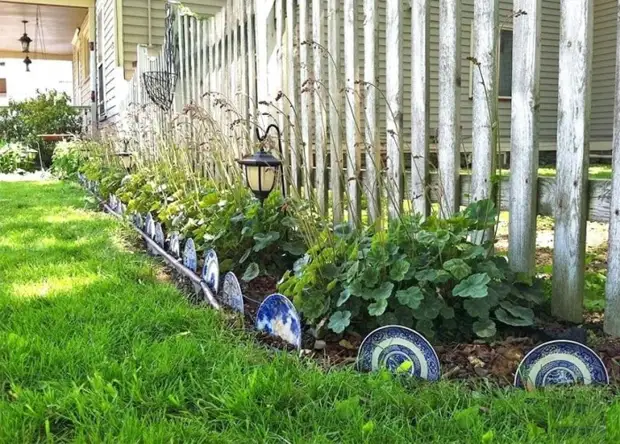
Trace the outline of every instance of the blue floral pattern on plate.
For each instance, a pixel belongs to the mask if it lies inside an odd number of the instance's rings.
[[[133,224],[138,228],[141,230],[144,228],[144,221],[142,215],[139,213],[135,213],[133,216]]]
[[[197,268],[197,257],[194,242],[192,238],[188,238],[185,244],[183,254],[183,263],[185,267],[195,272],[196,272]]]
[[[152,214],[149,212],[147,215],[145,219],[144,226],[144,230],[147,235],[151,238],[153,237],[155,228],[154,221]]]
[[[207,284],[212,292],[217,295],[219,288],[219,263],[217,255],[214,250],[211,249],[206,252],[205,257],[204,264],[202,272],[202,278]]]
[[[267,333],[272,336],[278,337],[299,349],[301,346],[301,324],[299,316],[294,306],[288,298],[281,294],[276,293],[269,296],[262,302],[257,311],[256,326],[257,330]]]
[[[235,274],[229,271],[224,277],[222,289],[219,298],[222,303],[228,306],[237,312],[244,313],[244,303],[243,296],[239,282]]]
[[[180,241],[179,234],[175,232],[173,232],[170,236],[169,243],[169,247],[168,247],[170,254],[176,258],[180,258]]]
[[[161,247],[163,248],[165,244],[165,237],[161,223],[159,223],[159,222],[155,224],[154,236],[153,237],[154,241]]]
[[[441,373],[439,359],[431,344],[419,333],[407,327],[393,325],[378,328],[369,334],[363,341],[359,349],[357,359],[357,367],[360,372],[376,371],[382,368],[386,368],[392,372],[406,372],[412,376],[431,381],[439,380]]]
[[[582,344],[567,340],[556,340],[539,345],[528,353],[521,362],[516,372],[514,382],[514,386],[533,388],[554,385],[564,385],[581,384],[585,385],[596,384],[609,384],[609,377],[603,361],[593,350]]]

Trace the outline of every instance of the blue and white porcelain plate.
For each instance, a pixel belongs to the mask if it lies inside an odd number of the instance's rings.
[[[135,213],[133,216],[133,224],[138,228],[141,230],[144,228],[144,223],[142,215],[139,213]]]
[[[176,258],[180,258],[180,243],[179,234],[175,232],[173,232],[170,236],[168,249],[172,256]]]
[[[584,384],[609,384],[609,377],[603,361],[593,350],[582,344],[567,340],[556,340],[539,345],[528,353],[521,362],[515,375],[514,385],[518,387],[534,388],[555,385]]]
[[[220,301],[234,310],[241,313],[244,313],[244,303],[243,296],[239,282],[235,274],[229,271],[224,277],[222,290],[219,296]]]
[[[192,238],[188,238],[186,242],[184,247],[183,256],[183,263],[185,267],[195,272],[196,272],[197,268],[197,257],[194,242]]]
[[[369,334],[363,341],[359,349],[357,359],[357,367],[359,371],[369,372],[385,368],[394,373],[402,371],[419,378],[431,381],[438,381],[441,374],[438,356],[432,346],[422,335],[407,327],[393,325],[378,328]]]
[[[116,211],[117,207],[117,199],[115,195],[114,194],[110,194],[109,196],[108,203],[111,209],[115,211]]]
[[[207,284],[213,293],[217,295],[219,288],[219,264],[217,255],[214,250],[211,249],[206,252],[202,274],[202,278]]]
[[[147,219],[145,223],[145,227],[144,229],[146,234],[152,239],[154,238],[155,234],[155,223],[153,219],[151,218],[150,220],[147,216]]]
[[[165,244],[165,238],[162,225],[159,222],[155,224],[155,230],[153,238],[156,243],[161,247],[163,248]]]
[[[268,296],[259,307],[257,312],[256,325],[257,330],[267,333],[272,336],[278,337],[299,349],[301,346],[301,324],[299,316],[294,306],[290,300],[283,295],[278,293]]]
[[[127,209],[125,204],[123,203],[122,202],[119,206],[119,207],[118,211],[120,215],[124,215],[125,214]]]

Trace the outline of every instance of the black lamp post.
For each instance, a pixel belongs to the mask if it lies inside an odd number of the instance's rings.
[[[29,52],[29,47],[32,40],[28,35],[26,31],[26,25],[28,22],[27,20],[23,20],[24,28],[24,34],[18,40],[21,44],[22,48],[22,52],[27,53]]]
[[[256,197],[262,202],[266,199],[275,186],[278,173],[281,169],[282,164],[281,160],[268,153],[261,146],[261,150],[251,155],[249,155],[236,161],[245,169],[246,183]],[[268,126],[263,136],[261,137],[258,129],[256,129],[257,137],[260,142],[265,140],[270,129],[274,129],[277,133],[280,153],[282,156],[282,147],[280,130],[275,124]],[[284,179],[281,175],[282,181],[282,192],[285,194]]]
[[[30,68],[29,67],[32,62],[30,58],[27,55],[26,57],[23,61],[23,62],[26,66],[26,72],[30,72]]]

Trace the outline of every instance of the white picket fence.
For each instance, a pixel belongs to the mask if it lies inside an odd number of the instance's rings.
[[[438,201],[443,215],[455,213],[461,204],[493,196],[495,107],[497,59],[498,0],[474,0],[474,59],[472,157],[472,176],[460,175],[460,73],[462,57],[459,50],[461,1],[439,0],[439,115],[437,148],[438,168],[432,175],[429,166],[430,0],[264,0],[248,1],[228,0],[228,6],[212,17],[199,18],[180,5],[173,5],[173,25],[177,48],[175,68],[178,78],[172,112],[180,113],[188,103],[202,106],[221,122],[238,156],[249,151],[254,128],[277,122],[283,130],[285,151],[283,155],[291,186],[307,197],[314,196],[321,211],[338,222],[362,223],[362,194],[366,195],[368,223],[381,218],[384,207],[390,217],[398,217],[406,200],[415,211],[428,215],[431,201]],[[541,0],[514,0],[513,41],[513,67],[510,178],[501,182],[502,207],[510,211],[509,260],[516,271],[532,273],[535,267],[536,213],[555,216],[555,236],[552,311],[561,318],[577,322],[582,320],[586,220],[610,222],[607,329],[620,336],[620,172],[610,181],[588,181],[588,145],[593,19],[593,0],[561,0],[557,158],[557,179],[538,178],[537,106],[539,97]],[[138,65],[127,103],[146,108],[150,102],[141,79],[142,73],[159,67],[164,56],[149,57],[147,48],[139,47]],[[404,81],[411,85],[411,128],[403,128]],[[411,44],[403,45],[404,10],[410,4]],[[148,118],[162,129],[172,113],[159,111]],[[617,95],[614,147],[620,143],[620,100]],[[385,66],[379,66],[378,46],[382,40],[386,49]],[[410,79],[403,79],[405,54],[411,63]],[[378,91],[374,84],[379,75],[385,75],[385,91]],[[620,168],[620,150],[614,149],[614,167]],[[227,112],[220,100],[225,99],[238,113]],[[411,156],[410,169],[405,169],[405,155]],[[240,131],[251,136],[240,137]]]

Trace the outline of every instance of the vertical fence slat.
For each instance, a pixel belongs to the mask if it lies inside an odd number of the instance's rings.
[[[180,92],[181,99],[180,104],[177,100],[176,112],[180,112],[185,104],[185,91],[184,87],[185,83],[184,69],[183,58],[183,47],[184,49],[183,40],[184,42],[183,33],[182,18],[179,9],[175,7],[176,20],[176,24],[178,40],[178,88],[177,88]]]
[[[443,217],[448,217],[458,211],[459,205],[459,194],[458,190],[459,178],[459,164],[460,124],[459,120],[460,108],[460,74],[461,70],[460,49],[460,3],[453,0],[439,0],[439,19],[441,24],[439,35],[439,108],[438,131],[438,157],[440,184],[440,212]]]
[[[495,134],[497,134],[496,109],[496,58],[498,29],[499,23],[499,0],[474,1],[474,31],[473,38],[474,42],[473,91],[472,130],[472,164],[476,167],[472,168],[471,200],[475,202],[486,199],[492,199],[494,187],[492,180],[496,145]],[[492,228],[488,230],[472,233],[472,242],[481,243],[492,238],[494,232]]]
[[[330,185],[333,203],[332,207],[334,224],[338,224],[343,220],[342,173],[341,126],[341,107],[340,68],[340,60],[341,0],[328,0],[328,47],[329,57],[327,58],[328,68],[329,93],[330,99],[326,105],[329,106],[329,132],[331,137],[329,142],[330,148]]]
[[[327,215],[326,152],[325,121],[325,115],[323,108],[326,104],[326,96],[323,81],[323,53],[324,49],[323,32],[323,6],[321,0],[312,0],[312,29],[314,73],[314,81],[312,85],[314,93],[314,118],[315,128],[314,149],[316,158],[315,179],[318,207],[320,214]]]
[[[555,226],[552,309],[553,314],[567,321],[582,322],[585,260],[585,236],[587,209],[587,201],[590,101],[593,21],[593,0],[561,0],[559,68],[557,160]]]
[[[277,64],[278,78],[279,82],[278,87],[278,97],[280,97],[279,92],[285,92],[285,79],[286,69],[284,57],[285,45],[283,40],[284,26],[284,0],[275,0],[276,14],[276,42]],[[276,104],[276,108],[280,110],[278,113],[278,124],[281,132],[281,136],[283,140],[284,146],[289,146],[289,136],[286,125],[287,121],[286,117],[288,114],[286,99],[280,98]],[[288,151],[284,150],[280,153],[285,171],[290,171],[290,161]],[[289,175],[284,175],[285,181],[288,187],[289,179]]]
[[[309,45],[310,41],[309,16],[308,0],[299,0],[299,5],[300,17],[299,21],[300,69],[301,95],[301,130],[304,147],[302,164],[304,168],[304,196],[308,199],[312,197],[312,183],[311,176],[313,164],[312,161],[312,135],[310,125],[311,102],[312,92],[311,83],[310,56]]]
[[[361,210],[359,183],[359,164],[357,152],[358,130],[356,120],[359,114],[359,99],[357,93],[358,68],[357,51],[357,23],[356,18],[357,0],[344,0],[344,31],[345,87],[346,102],[345,107],[346,145],[346,163],[348,204],[348,219],[351,224],[356,226],[360,224]]]
[[[376,0],[364,0],[364,74],[365,96],[364,112],[365,120],[365,153],[367,181],[368,218],[371,223],[379,220],[381,211],[380,200],[380,174],[381,168],[380,145],[378,134],[377,103],[377,90],[378,84],[376,68],[378,59],[377,49],[378,45],[377,33],[378,27],[378,17]]]
[[[292,102],[289,110],[289,114],[288,118],[291,123],[289,131],[290,135],[290,162],[292,186],[298,191],[301,185],[299,141],[298,117],[297,113],[301,110],[300,101],[299,90],[296,79],[296,71],[298,68],[297,58],[299,45],[295,45],[296,17],[295,10],[296,0],[287,0],[286,7],[287,15],[286,19],[287,23],[287,71],[288,75],[287,82],[287,89],[288,99]]]
[[[248,64],[249,70],[248,74],[249,94],[248,120],[250,123],[249,128],[251,141],[256,141],[254,128],[257,105],[256,88],[256,79],[255,34],[255,20],[253,6],[254,1],[248,1],[247,5],[248,45]]]
[[[247,40],[247,17],[243,2],[240,6],[241,25],[240,36],[240,62],[241,70],[240,74],[241,78],[241,107],[240,111],[241,115],[245,120],[245,130],[249,132],[248,121],[248,112],[249,108],[248,91],[248,61]],[[244,143],[244,154],[248,152],[247,141],[247,137],[243,139]]]
[[[391,219],[399,216],[402,210],[403,194],[403,154],[401,150],[403,116],[402,111],[403,85],[402,62],[402,2],[398,0],[388,0],[386,15],[387,24],[386,39],[386,87],[387,109],[386,117],[387,173],[387,196],[388,214]]]
[[[191,53],[191,77],[192,97],[195,104],[198,96],[198,90],[197,49],[197,43],[198,39],[197,30],[197,19],[193,15],[190,19]]]
[[[616,337],[620,336],[620,15],[618,15],[616,27],[617,31],[615,100],[612,155],[612,190],[609,227],[608,252],[608,264],[606,288],[606,296],[605,321],[604,326],[605,332]],[[620,11],[620,0],[617,7]]]
[[[184,38],[183,45],[183,55],[185,75],[185,103],[182,105],[184,106],[191,102],[192,98],[191,85],[190,60],[190,51],[189,47],[191,38],[189,32],[189,18],[186,14],[183,17],[183,34]]]
[[[430,212],[430,200],[427,188],[429,175],[429,157],[430,89],[430,54],[429,50],[430,36],[430,0],[412,0],[411,36],[411,51],[412,55],[411,70],[411,87],[412,91],[411,102],[411,138],[411,199],[413,212],[427,216]]]
[[[511,156],[509,232],[509,257],[511,266],[514,271],[533,274],[535,270],[537,191],[538,145],[538,113],[539,99],[541,10],[541,0],[514,0],[514,11],[524,10],[527,14],[514,18],[513,41],[513,54],[518,54],[513,60],[513,75],[511,109]]]

